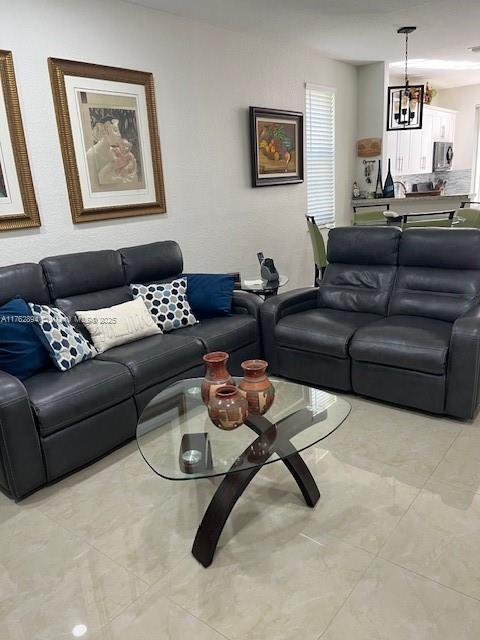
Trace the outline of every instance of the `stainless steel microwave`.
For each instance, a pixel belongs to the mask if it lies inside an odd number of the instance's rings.
[[[433,161],[433,171],[448,171],[452,169],[453,155],[454,157],[453,148],[453,142],[434,142]]]

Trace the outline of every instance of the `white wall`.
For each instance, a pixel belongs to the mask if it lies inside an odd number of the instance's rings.
[[[176,239],[183,249],[186,270],[241,270],[245,275],[258,273],[255,253],[260,250],[274,257],[280,271],[290,275],[292,287],[311,284],[313,271],[310,245],[305,225],[306,184],[252,189],[250,183],[248,105],[304,111],[304,85],[305,81],[337,87],[337,196],[338,224],[349,223],[356,129],[356,71],[351,65],[325,59],[319,54],[288,45],[288,35],[280,34],[277,42],[251,37],[121,2],[81,0],[0,0],[0,46],[13,52],[28,149],[42,222],[42,228],[0,234],[0,264],[40,259],[47,255],[100,248],[114,248],[165,239]],[[150,71],[154,74],[166,190],[168,215],[72,225],[50,88],[46,57],[51,56]]]
[[[455,170],[471,169],[473,161],[475,130],[475,107],[480,104],[480,84],[447,89],[441,89],[438,95],[437,106],[457,110],[455,127],[454,154],[455,152],[453,166]]]
[[[383,139],[385,129],[386,109],[385,103],[386,89],[386,67],[384,62],[357,66],[358,100],[357,123],[357,139],[373,137]],[[376,162],[371,184],[365,183],[363,158],[356,158],[356,175],[360,190],[375,191],[378,169],[378,162]],[[365,159],[377,161],[382,158],[382,153],[379,156]],[[386,177],[385,166],[382,166],[382,178]]]

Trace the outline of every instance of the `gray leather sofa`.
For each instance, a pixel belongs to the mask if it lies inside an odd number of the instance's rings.
[[[259,297],[243,292],[234,292],[233,316],[202,320],[197,325],[116,347],[63,373],[53,367],[22,381],[0,370],[0,488],[12,498],[18,499],[100,457],[134,437],[138,417],[146,404],[157,392],[175,380],[204,374],[202,357],[207,351],[224,350],[230,353],[229,367],[232,373],[240,374],[240,363],[247,358],[260,357]],[[71,317],[76,310],[97,309],[132,300],[128,284],[134,282],[146,283],[168,281],[182,273],[183,267],[182,253],[176,242],[167,241],[123,249],[87,252],[46,258],[39,264],[21,264],[0,268],[0,305],[17,295],[31,302],[58,306]]]
[[[272,373],[319,386],[357,393],[390,402],[463,419],[471,419],[478,409],[480,377],[480,230],[419,228],[402,231],[394,227],[368,228],[336,228],[329,233],[327,267],[320,287],[287,292],[267,301],[261,311],[264,352]]]

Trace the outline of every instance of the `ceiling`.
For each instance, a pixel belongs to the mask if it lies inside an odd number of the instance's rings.
[[[479,69],[465,72],[448,72],[445,86],[456,86],[480,82],[480,53],[475,54],[468,51],[468,47],[480,45],[480,2],[475,0],[370,0],[137,0],[134,4],[139,4],[237,31],[256,34],[277,41],[281,47],[287,42],[318,50],[330,57],[359,64],[379,60],[398,61],[404,57],[404,38],[396,34],[397,28],[406,25],[417,25],[417,31],[410,38],[410,56],[416,58],[475,61],[479,63]],[[441,74],[438,70],[434,75],[437,79]]]

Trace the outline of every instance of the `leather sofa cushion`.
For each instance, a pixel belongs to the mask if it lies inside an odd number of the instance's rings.
[[[343,311],[331,309],[313,309],[284,317],[277,324],[275,330],[275,336],[279,345],[293,349],[344,358],[348,358],[348,346],[352,337],[359,328],[379,320],[381,316],[373,314]]]
[[[350,347],[350,355],[353,360],[379,364],[433,374],[445,374],[452,324],[440,320],[410,316],[392,316],[360,329],[352,340]]]
[[[137,341],[113,348],[97,356],[97,360],[121,363],[129,369],[134,381],[135,394],[154,385],[202,363],[202,357],[205,353],[205,349],[200,341],[193,337],[179,334],[185,330],[179,330],[174,333],[147,337]]]
[[[116,363],[100,361],[96,359],[81,363],[66,372],[50,369],[39,373],[24,381],[40,433],[43,437],[49,435],[123,401],[133,395],[133,380],[127,368]]]
[[[77,295],[121,287],[126,283],[120,254],[113,250],[94,251],[75,253],[44,258],[40,263],[43,269],[48,285],[52,299],[73,297]]]
[[[212,318],[205,319],[194,325],[177,331],[178,335],[197,337],[204,345],[206,351],[223,351],[230,352],[250,344],[256,342],[258,338],[258,325],[256,320],[251,316],[238,314],[233,316]]]
[[[340,227],[330,230],[328,237],[327,256],[329,264],[336,263],[358,265],[387,265],[396,266],[398,262],[398,255],[401,232],[397,227],[362,227]]]
[[[412,228],[405,231],[400,239],[399,264],[404,266],[429,267],[440,269],[480,270],[480,229],[470,229]]]
[[[22,297],[25,301],[40,304],[50,304],[50,297],[47,285],[42,269],[39,264],[29,263],[23,263],[0,268],[0,305],[17,296]]]
[[[480,271],[439,268],[400,266],[398,272],[390,303],[388,315],[399,315],[422,316],[448,322],[452,322],[465,313],[476,304],[480,295]]]
[[[174,241],[163,241],[119,249],[119,253],[121,257],[127,284],[136,283],[148,284],[154,282],[163,282],[182,273],[183,267],[183,258],[179,245]]]
[[[380,265],[376,266],[341,264],[328,264],[319,287],[318,298],[318,306],[328,308],[346,311],[355,311],[363,313],[373,313],[383,316],[387,314],[387,308],[392,289],[397,267]]]

